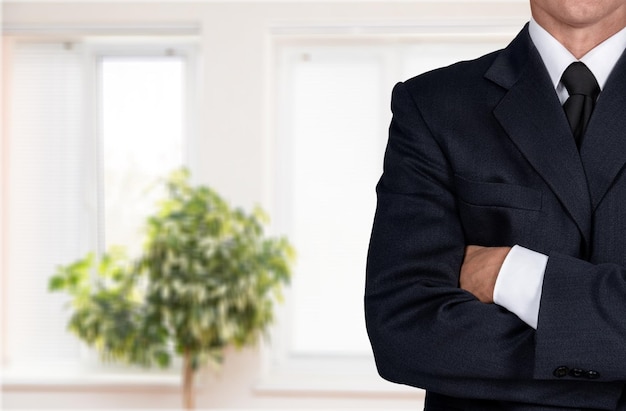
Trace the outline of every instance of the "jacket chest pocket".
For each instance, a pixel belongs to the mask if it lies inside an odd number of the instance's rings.
[[[487,246],[500,246],[524,243],[531,239],[536,230],[542,206],[542,191],[527,187],[502,183],[482,182],[468,180],[456,174],[455,179],[459,217],[463,227],[466,243]]]

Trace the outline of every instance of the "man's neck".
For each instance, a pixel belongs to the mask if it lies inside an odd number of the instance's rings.
[[[550,18],[550,16],[533,10],[533,17],[537,22],[540,25],[554,37],[578,59],[582,57],[595,47],[621,30],[626,26],[626,16],[619,15],[617,14],[601,21],[587,24],[570,24]]]
[[[579,28],[574,28],[562,30],[553,30],[549,28],[547,30],[578,59],[581,58],[594,48],[616,33],[624,27],[618,27],[613,30],[600,32],[587,30]]]

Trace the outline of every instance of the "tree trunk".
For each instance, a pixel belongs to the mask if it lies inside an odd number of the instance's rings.
[[[193,410],[195,407],[194,378],[194,370],[192,364],[192,358],[191,353],[187,350],[184,355],[183,376],[183,405],[185,410]]]

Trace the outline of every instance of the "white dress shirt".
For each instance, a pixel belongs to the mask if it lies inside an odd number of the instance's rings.
[[[544,275],[549,256],[515,245],[507,256],[500,270],[494,289],[494,302],[512,312],[536,330]],[[569,96],[567,91],[560,81],[562,74],[569,65],[577,60],[565,47],[532,18],[529,24],[529,33],[532,41],[539,53],[548,72],[562,105]],[[612,70],[626,47],[626,27],[594,48],[580,59],[592,71],[602,91]]]

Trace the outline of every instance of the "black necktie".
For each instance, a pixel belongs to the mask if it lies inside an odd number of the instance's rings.
[[[580,62],[574,62],[565,70],[562,76],[561,81],[567,90],[570,96],[566,101],[563,106],[578,147],[580,146],[597,98],[600,92],[599,86],[594,76],[584,63]]]

